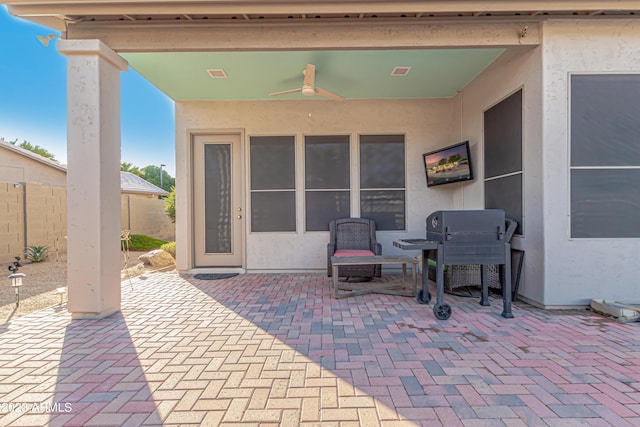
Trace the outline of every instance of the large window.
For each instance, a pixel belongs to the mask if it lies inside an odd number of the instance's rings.
[[[357,215],[357,209],[351,205],[352,191],[359,191],[359,217],[374,219],[377,230],[406,230],[405,135],[362,135],[359,139],[359,161],[352,159],[349,135],[314,135],[304,137],[304,143],[299,148],[304,150],[304,205],[305,231],[328,231],[328,225],[331,220]],[[250,137],[251,232],[277,232],[296,231],[296,197],[296,177],[296,141],[294,136],[274,136],[270,137]],[[359,188],[350,180],[354,168],[359,174]]]
[[[503,209],[507,217],[516,220],[518,224],[515,234],[524,234],[523,217],[523,179],[522,156],[522,89],[518,91],[484,112],[484,175],[485,209]]]
[[[350,169],[349,136],[306,136],[305,141],[305,191],[306,231],[328,231],[329,221],[350,216]]]
[[[612,75],[571,75],[571,150],[570,163],[571,197],[571,236],[577,238],[605,238],[640,237],[640,184],[640,75]]]
[[[404,135],[361,135],[360,140],[360,217],[375,220],[377,230],[404,230],[406,221],[405,184],[405,150]]]
[[[250,137],[251,178],[251,232],[273,232],[296,231],[295,184],[295,138],[291,136],[277,136],[273,137]]]

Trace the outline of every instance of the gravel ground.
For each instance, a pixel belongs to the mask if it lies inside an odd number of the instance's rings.
[[[50,255],[48,260],[40,263],[23,263],[18,272],[25,273],[24,284],[20,289],[20,302],[17,308],[15,292],[8,277],[11,273],[8,269],[9,264],[0,264],[0,325],[8,322],[13,318],[20,317],[41,309],[60,304],[60,297],[55,291],[59,288],[66,287],[66,277],[67,271],[66,254],[62,254],[57,261],[55,256]],[[127,277],[133,277],[142,273],[152,271],[148,268],[142,269],[134,268],[139,263],[138,256],[146,252],[131,252],[127,263],[129,276],[123,273],[121,277],[126,280]],[[66,303],[66,293],[63,297],[63,307]],[[7,275],[2,278],[2,271]]]

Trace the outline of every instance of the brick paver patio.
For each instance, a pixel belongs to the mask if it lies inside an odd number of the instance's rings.
[[[50,308],[0,326],[0,426],[214,425],[431,426],[565,426],[640,425],[640,334],[637,324],[620,324],[588,311],[564,312],[538,310],[519,302],[513,305],[514,320],[501,319],[501,300],[492,297],[492,307],[481,307],[476,299],[445,296],[454,308],[451,320],[436,321],[430,308],[404,296],[371,295],[335,300],[330,297],[330,280],[322,275],[242,275],[223,280],[203,281],[173,274],[155,274],[123,283],[123,312],[105,319],[72,321],[64,309]]]

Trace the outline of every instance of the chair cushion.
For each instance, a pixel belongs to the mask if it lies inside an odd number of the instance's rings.
[[[335,256],[341,257],[352,256],[375,256],[375,253],[369,250],[361,250],[341,249],[343,250],[338,250],[332,255]]]

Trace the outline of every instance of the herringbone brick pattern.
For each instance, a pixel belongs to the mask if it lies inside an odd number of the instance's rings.
[[[202,281],[170,274],[157,274],[123,283],[123,312],[105,319],[72,321],[66,312],[51,307],[0,327],[0,426],[68,425],[73,426],[203,425],[218,426],[567,426],[640,425],[640,333],[636,324],[620,324],[587,311],[565,312],[536,310],[522,303],[514,303],[514,319],[501,319],[501,302],[495,298],[491,307],[481,307],[476,299],[445,296],[454,308],[451,320],[436,321],[429,306],[421,305],[411,298],[375,294],[335,300],[330,297],[330,280],[322,275],[242,275],[225,280]]]

